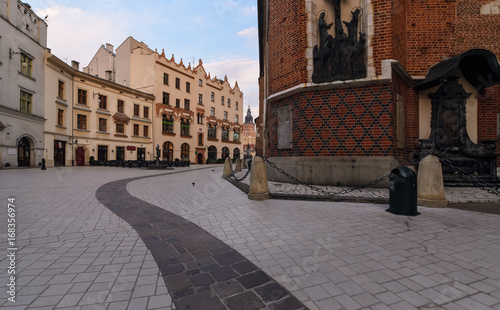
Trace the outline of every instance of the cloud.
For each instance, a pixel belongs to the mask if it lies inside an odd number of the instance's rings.
[[[258,32],[256,27],[251,27],[237,32],[238,36],[245,38],[251,39],[252,41],[257,40],[258,36]]]
[[[211,73],[211,76],[217,75],[217,77],[223,79],[226,74],[231,85],[233,88],[237,80],[240,89],[244,94],[244,102],[245,112],[248,105],[249,104],[254,107],[258,107],[258,98],[259,93],[258,84],[259,66],[258,61],[249,58],[241,57],[234,57],[236,58],[222,60],[204,64],[206,71]],[[253,117],[257,117],[254,113]]]

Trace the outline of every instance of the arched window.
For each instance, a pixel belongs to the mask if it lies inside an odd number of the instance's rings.
[[[164,113],[162,116],[162,132],[167,132],[172,133],[173,131],[173,116],[167,117],[166,113],[165,115]]]
[[[221,153],[222,159],[228,158],[226,157],[229,157],[229,149],[227,147],[223,147],[222,150],[222,155]]]
[[[210,163],[215,163],[215,162],[217,159],[217,148],[213,145],[208,148],[208,155],[207,162]]]
[[[189,144],[185,143],[181,145],[181,160],[184,161],[189,161]]]
[[[235,148],[233,152],[233,159],[241,158],[240,157],[240,152],[239,148]]]
[[[163,160],[166,161],[173,161],[173,145],[172,143],[167,141],[163,145]]]

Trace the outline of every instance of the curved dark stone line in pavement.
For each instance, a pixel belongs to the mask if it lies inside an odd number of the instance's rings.
[[[146,178],[193,171],[189,170],[119,180],[105,184],[96,191],[96,198],[106,207],[133,227],[152,254],[159,268],[177,310],[193,310],[200,309],[207,310],[230,309],[247,310],[255,309],[290,310],[307,308],[283,287],[235,250],[195,224],[173,213],[148,203],[133,196],[127,191],[126,186],[129,182]]]

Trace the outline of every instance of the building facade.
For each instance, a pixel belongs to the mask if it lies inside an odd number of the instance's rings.
[[[44,113],[44,64],[47,35],[47,24],[32,11],[30,6],[20,1],[7,0],[0,3],[0,137],[0,167],[33,167],[41,165],[44,149],[44,126],[45,122]]]
[[[256,128],[251,111],[250,106],[248,106],[247,114],[245,117],[245,121],[243,125],[243,149],[245,156],[249,154],[253,158],[256,154]]]
[[[161,159],[168,161],[176,160],[189,161],[193,163],[212,163],[221,158],[229,157],[233,158],[240,157],[242,150],[241,135],[243,128],[242,124],[243,108],[243,95],[237,83],[231,88],[227,78],[219,79],[206,72],[201,61],[194,67],[184,65],[182,59],[177,63],[173,55],[169,58],[165,57],[165,52],[160,53],[152,50],[145,44],[129,37],[116,49],[114,62],[115,66],[114,73],[116,82],[142,91],[154,93],[156,100],[152,111],[153,119],[153,144],[161,149]],[[96,64],[104,62],[99,60],[99,55],[108,56],[107,52],[101,50],[84,70],[89,73],[99,72]],[[107,51],[113,54],[109,47]]]
[[[341,184],[362,185],[388,173],[399,164],[417,164],[420,156],[430,153],[446,157],[465,168],[474,166],[469,173],[486,174],[485,170],[491,171],[491,160],[500,149],[491,144],[499,139],[500,117],[500,70],[498,65],[500,16],[497,2],[484,0],[476,1],[457,0],[448,2],[360,0],[271,1],[260,0],[258,4],[259,20],[260,69],[260,111],[259,142],[265,155],[270,157],[304,181],[321,184]],[[454,89],[453,104],[448,103],[450,89]]]
[[[101,162],[116,161],[135,161],[154,160],[155,154],[153,143],[153,110],[154,96],[113,82],[108,80],[79,71],[79,64],[73,61],[71,67],[52,54],[47,53],[45,115],[47,120],[45,128],[45,154],[48,167],[57,166],[81,166],[88,165],[93,161]]]

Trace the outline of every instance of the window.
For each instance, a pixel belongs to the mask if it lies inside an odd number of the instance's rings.
[[[199,100],[198,104],[201,105],[203,105],[203,95],[201,94],[199,94]]]
[[[199,79],[199,86],[203,86],[203,83],[201,79]]]
[[[221,105],[224,105],[224,96],[221,96]]]
[[[215,117],[215,108],[213,107],[211,107],[211,117]]]
[[[169,105],[170,94],[166,92],[163,92],[163,104],[168,105]]]
[[[58,97],[62,99],[64,99],[65,98],[64,93],[65,87],[65,83],[63,81],[59,80],[58,83]]]
[[[87,105],[87,92],[86,90],[78,89],[78,104],[85,105]]]
[[[190,125],[189,124],[189,120],[187,120],[181,119],[181,135],[189,135],[189,129]]]
[[[185,143],[181,145],[181,161],[189,161],[189,144]]]
[[[163,76],[163,81],[164,85],[169,85],[169,75],[166,73],[164,73]]]
[[[235,115],[235,123],[239,123],[239,116],[237,115]]]
[[[227,106],[230,107],[231,105],[231,101],[229,97],[227,101]]]
[[[24,91],[22,90],[20,90],[20,112],[28,114],[31,114],[32,112],[32,94]]]
[[[57,125],[60,126],[64,126],[64,110],[60,109],[58,109],[57,121]]]
[[[215,93],[213,92],[211,92],[211,101],[214,102],[215,98]]]
[[[124,113],[124,101],[122,100],[118,100],[117,105],[117,111],[120,113]]]
[[[125,147],[116,147],[116,160],[119,161],[124,161],[125,159]]]
[[[228,120],[228,112],[226,111],[224,111],[224,120]]]
[[[235,109],[238,110],[238,102],[235,102]]]
[[[125,130],[124,125],[123,123],[117,123],[116,126],[116,133],[120,134],[124,134]]]
[[[204,134],[200,133],[198,135],[198,146],[203,146],[203,135]]]
[[[189,110],[190,108],[190,100],[186,99],[184,101],[184,108],[185,110]]]
[[[197,123],[199,124],[203,124],[203,117],[204,117],[203,113],[198,113],[197,116]]]
[[[180,108],[180,99],[176,99],[176,107],[179,108]]]
[[[98,96],[99,108],[102,109],[106,110],[107,108],[107,96],[101,95]]]
[[[173,161],[173,146],[172,142],[167,142],[169,141],[163,143],[163,160],[166,161]]]
[[[190,82],[186,82],[186,92],[189,93],[190,93]]]
[[[229,139],[229,132],[228,128],[222,127],[221,136],[221,140],[224,141],[228,141]]]
[[[162,130],[163,132],[167,132],[172,133],[173,131],[173,116],[167,117],[167,115],[165,114],[163,114],[162,121]]]
[[[177,78],[175,80],[175,87],[176,89],[180,89],[180,80],[181,79]]]
[[[143,129],[143,136],[145,137],[149,137],[149,126],[144,126]]]
[[[82,130],[86,130],[87,128],[87,116],[85,115],[78,114],[77,117],[77,128]]]
[[[143,112],[144,113],[143,116],[145,118],[149,118],[149,107],[144,107]]]
[[[216,125],[209,125],[208,130],[208,138],[211,139],[216,139]]]
[[[233,141],[238,142],[239,142],[239,140],[240,134],[238,130],[234,130],[233,135]]]
[[[139,136],[139,126],[138,124],[134,124],[134,131],[133,135],[135,136]]]
[[[139,116],[139,108],[140,108],[138,104],[134,104],[134,116]]]
[[[20,62],[21,68],[21,73],[26,76],[31,77],[32,77],[33,58],[32,58],[25,53],[21,52]]]
[[[99,131],[102,132],[106,132],[107,130],[107,119],[101,118],[99,118]]]

